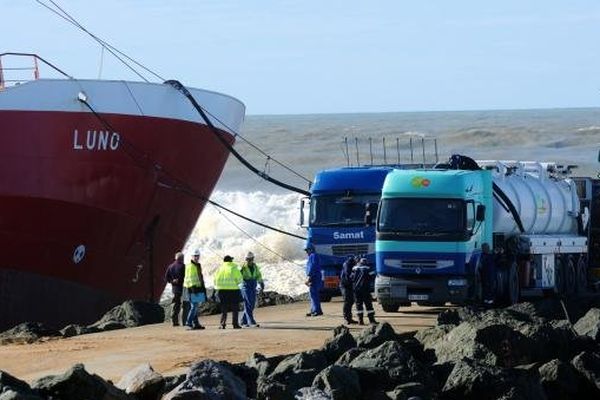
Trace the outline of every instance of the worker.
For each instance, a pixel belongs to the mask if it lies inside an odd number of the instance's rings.
[[[364,312],[363,305],[366,310],[369,321],[372,324],[376,324],[370,290],[371,282],[375,275],[374,269],[370,266],[369,266],[366,258],[361,258],[357,264],[352,268],[352,276],[353,286],[356,303],[356,307],[359,325],[364,325]]]
[[[342,265],[342,269],[340,275],[340,290],[343,297],[343,315],[345,320],[347,324],[355,324],[358,322],[352,319],[352,307],[354,303],[354,296],[353,283],[351,278],[352,274],[352,269],[356,264],[356,258],[353,256],[349,256]]]
[[[223,260],[223,264],[219,267],[215,273],[214,282],[221,308],[221,314],[220,329],[225,329],[228,311],[232,311],[232,324],[234,329],[240,329],[241,327],[238,322],[239,304],[241,299],[240,292],[240,286],[242,285],[243,279],[238,265],[233,262],[233,257],[226,255]]]
[[[165,281],[172,286],[171,287],[173,297],[172,300],[172,309],[171,318],[173,326],[179,326],[179,315],[181,310],[182,302],[183,288],[185,272],[184,255],[181,251],[175,254],[175,261],[171,264],[168,267],[165,274]],[[183,311],[181,314],[181,324],[185,325],[187,314],[189,311],[189,298],[186,296],[183,300]]]
[[[200,252],[197,248],[193,253],[191,257],[191,261],[186,265],[184,282],[183,286],[187,289],[191,306],[187,316],[186,324],[187,328],[192,330],[205,329],[199,322],[198,315],[198,307],[202,302],[206,301],[206,289],[204,283],[200,261]]]
[[[309,288],[309,293],[311,305],[311,309],[306,315],[307,317],[323,315],[320,302],[320,290],[323,285],[321,268],[318,256],[315,252],[313,244],[306,244],[305,250],[308,256],[306,267],[306,271],[307,279],[305,283]]]
[[[254,261],[254,255],[252,252],[248,252],[245,259],[245,263],[242,265],[241,272],[243,280],[242,289],[241,291],[244,304],[244,308],[241,320],[241,327],[259,327],[255,320],[253,313],[256,304],[257,288],[258,286],[258,291],[264,291],[264,283],[259,266]]]

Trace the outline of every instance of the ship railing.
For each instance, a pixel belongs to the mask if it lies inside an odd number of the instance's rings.
[[[411,165],[415,167],[430,167],[439,163],[440,160],[439,156],[437,138],[418,133],[411,133],[409,134],[403,134],[403,138],[390,138],[382,137],[374,139],[370,137],[365,139],[356,137],[352,139],[345,137],[342,143],[342,150],[347,166],[374,165]],[[365,146],[366,144],[369,148],[361,154],[360,148]]]
[[[51,63],[36,54],[30,53],[7,52],[5,53],[0,53],[0,90],[10,86],[18,85],[32,80],[36,80],[40,78],[39,66],[40,62],[46,65],[60,74],[70,79],[73,78]],[[6,66],[7,65],[6,61],[13,58],[21,59],[23,58],[30,59],[33,63],[25,67],[21,64]]]

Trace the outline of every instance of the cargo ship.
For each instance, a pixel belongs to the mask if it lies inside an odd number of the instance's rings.
[[[206,112],[210,121],[205,120],[182,93],[168,84],[123,81],[64,79],[38,79],[37,58],[34,79],[10,86],[0,70],[0,331],[24,321],[39,321],[58,328],[70,323],[89,324],[111,307],[127,299],[157,300],[164,287],[164,270],[187,239],[224,168],[229,152],[222,139],[232,145],[244,119],[245,105],[235,98],[208,90],[188,89]]]

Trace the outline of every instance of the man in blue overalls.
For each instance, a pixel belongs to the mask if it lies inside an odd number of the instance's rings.
[[[242,265],[241,272],[243,278],[242,293],[244,304],[244,309],[240,323],[244,327],[258,327],[253,315],[253,311],[256,305],[257,285],[259,286],[261,291],[264,290],[264,282],[259,267],[254,261],[254,255],[252,252],[248,252],[246,256],[246,262]]]
[[[305,250],[308,256],[306,267],[306,271],[307,279],[305,283],[309,288],[309,292],[311,304],[310,312],[305,315],[307,316],[316,316],[323,315],[320,302],[320,290],[323,285],[321,268],[318,256],[315,252],[313,244],[306,244]]]

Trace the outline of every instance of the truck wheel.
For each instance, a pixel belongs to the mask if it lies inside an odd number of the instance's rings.
[[[330,294],[320,293],[319,297],[321,302],[330,302],[332,298],[332,295]]]
[[[564,259],[564,263],[565,269],[564,268],[565,284],[565,294],[569,296],[574,294],[576,290],[576,271],[572,256],[568,258]]]
[[[381,306],[384,312],[397,312],[400,306],[399,304],[395,303],[382,303]]]
[[[555,278],[554,293],[561,295],[565,293],[566,284],[565,286],[565,270],[566,270],[563,258],[559,256],[555,256]]]
[[[518,302],[520,297],[520,293],[519,276],[517,268],[517,263],[513,262],[510,266],[508,271],[507,284],[506,301],[507,299],[508,304],[512,305]]]
[[[577,260],[576,273],[576,283],[575,287],[576,293],[581,294],[586,292],[587,288],[587,258],[585,255],[581,255]]]

